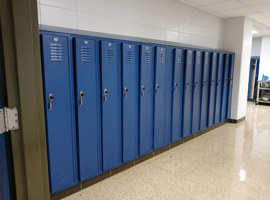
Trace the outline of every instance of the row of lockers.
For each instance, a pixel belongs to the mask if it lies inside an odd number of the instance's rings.
[[[43,75],[47,136],[48,156],[50,175],[50,186],[52,194],[73,186],[82,181],[89,179],[148,153],[196,133],[230,118],[234,57],[234,53],[195,49],[189,49],[178,47],[147,43],[142,43],[76,35],[62,34],[43,31],[41,35],[41,50],[43,62]]]

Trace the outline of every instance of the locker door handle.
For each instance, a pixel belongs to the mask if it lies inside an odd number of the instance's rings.
[[[158,95],[158,92],[160,87],[157,83],[156,88],[156,95]]]
[[[144,94],[145,86],[143,84],[142,89],[142,96],[144,96]]]
[[[175,82],[174,85],[174,95],[177,91],[178,83]]]
[[[108,102],[107,101],[107,97],[108,91],[105,87],[104,94],[104,103]]]
[[[184,88],[188,89],[189,83],[190,82],[186,82],[186,87]]]
[[[81,91],[80,94],[79,106],[82,106],[83,105],[83,101],[84,93],[85,92]]]
[[[218,86],[220,84],[220,80],[218,80],[217,83]]]
[[[198,82],[196,80],[194,86],[195,84],[195,88],[197,88],[197,86]]]
[[[204,80],[203,82],[203,86],[204,88],[206,84],[206,80]]]
[[[126,87],[124,88],[125,94],[125,98],[127,101],[127,96],[128,88]]]
[[[214,82],[214,80],[211,81],[211,86],[213,86]]]
[[[51,93],[50,93],[48,98],[49,98],[50,103],[49,101],[48,106],[48,110],[51,111],[52,109],[52,102],[54,99],[54,95]]]

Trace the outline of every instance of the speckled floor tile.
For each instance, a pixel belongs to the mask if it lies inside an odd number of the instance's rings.
[[[176,147],[129,169],[83,190],[69,197],[65,198],[67,200],[137,200],[162,200],[166,199],[185,200],[270,200],[270,126],[269,119],[270,107],[266,106],[256,106],[252,103],[248,102],[247,116],[245,121],[237,124],[227,124],[209,132],[182,145]]]

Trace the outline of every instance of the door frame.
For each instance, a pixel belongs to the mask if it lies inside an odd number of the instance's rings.
[[[257,92],[255,92],[256,88],[256,84],[258,80],[258,76],[260,64],[260,56],[251,56],[250,63],[250,67],[248,87],[248,94],[247,99],[250,100],[254,100],[254,96],[253,94],[253,98],[250,98],[250,89],[251,73],[254,59],[255,60],[257,60],[256,65],[255,69],[256,67],[255,73],[256,75],[254,87],[254,94]]]
[[[37,4],[37,0],[23,0],[19,1],[13,0],[0,0],[1,26],[3,43],[4,63],[6,82],[6,101],[4,105],[10,107],[17,107],[19,114],[19,122],[20,130],[15,130],[10,132],[12,154],[14,166],[15,187],[17,199],[28,200],[41,200],[50,199],[48,171],[45,123],[42,76],[40,49],[38,21]]]

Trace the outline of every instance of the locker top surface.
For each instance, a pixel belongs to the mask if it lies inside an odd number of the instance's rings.
[[[180,48],[196,50],[207,51],[214,52],[212,51],[218,52],[234,54],[235,53],[219,49],[211,49],[206,47],[202,47],[198,46],[172,42],[168,41],[157,40],[144,38],[127,36],[104,33],[101,33],[88,31],[71,29],[44,25],[39,25],[39,27],[40,33],[55,34],[59,35],[59,34],[68,36],[77,37],[87,38],[90,39],[90,38],[98,40],[112,40],[132,43],[136,43],[140,44],[142,43],[147,45],[158,46],[158,45],[171,47],[174,48]]]

